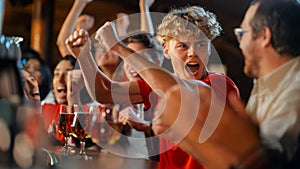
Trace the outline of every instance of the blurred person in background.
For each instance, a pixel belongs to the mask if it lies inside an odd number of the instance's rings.
[[[41,59],[40,54],[36,51],[30,48],[25,48],[27,49],[23,49],[21,53],[22,53],[21,62],[24,68],[24,70],[28,71],[36,80],[38,83],[40,94],[41,100],[43,100],[51,89],[52,75],[52,74],[48,65]]]
[[[23,84],[24,91],[25,97],[26,98],[29,100],[40,101],[40,95],[38,83],[34,76],[29,73],[29,72],[25,70],[21,70],[21,72]]]

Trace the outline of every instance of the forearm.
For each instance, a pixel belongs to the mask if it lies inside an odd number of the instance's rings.
[[[63,56],[63,57],[69,54],[71,54],[70,53],[65,43],[65,40],[72,34],[75,29],[76,24],[76,20],[82,12],[84,9],[87,3],[86,1],[79,0],[75,0],[73,5],[64,22],[58,35],[56,43],[60,52],[61,56]]]
[[[104,83],[102,82],[105,77],[105,76],[98,68],[92,56],[91,52],[81,52],[77,60],[81,69],[84,80],[85,85],[89,94],[94,101],[98,101],[97,96],[96,90],[96,86],[104,88]],[[103,91],[104,89],[103,90],[99,90],[99,91]],[[98,78],[100,79],[96,79],[96,77]],[[99,74],[98,76],[96,75]]]
[[[151,16],[149,8],[151,7],[147,5],[149,4],[143,3],[140,2],[139,7],[140,5],[141,21],[141,31],[144,31],[152,34],[153,36],[154,34],[154,27],[153,25]],[[142,2],[144,2],[143,0]]]
[[[238,163],[231,166],[230,169],[280,169],[289,168],[287,164],[287,158],[277,150],[272,150],[262,145],[259,145],[256,147],[250,152],[246,154],[239,159]]]
[[[103,72],[99,70],[90,52],[81,52],[78,58],[78,62],[83,74],[84,80],[85,85],[89,94],[93,100],[101,103],[110,104],[121,104],[140,103],[143,101],[138,86],[136,82],[126,82],[118,83],[120,82],[115,82],[108,78]]]
[[[68,105],[72,105],[71,106],[75,104],[81,105],[80,92],[81,91],[77,91],[75,92],[69,96],[68,97]]]
[[[149,121],[144,121],[142,122],[136,125],[138,126],[134,127],[136,130],[145,132],[146,133],[150,133],[151,132],[151,128],[150,123]]]
[[[177,84],[178,78],[166,70],[165,70],[153,63],[149,61],[140,55],[124,45],[120,44],[116,44],[113,49],[117,54],[123,58],[123,60],[136,70],[152,89],[155,90],[157,89],[163,91],[161,92],[166,92],[169,88]]]

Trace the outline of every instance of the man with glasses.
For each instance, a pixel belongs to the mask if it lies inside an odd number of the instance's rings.
[[[250,77],[254,78],[254,86],[246,108],[243,105],[236,97],[229,96],[229,105],[225,106],[224,112],[218,127],[214,132],[210,139],[203,143],[198,141],[200,129],[195,126],[178,146],[191,154],[197,159],[210,168],[239,169],[293,169],[300,168],[299,138],[300,134],[300,50],[300,5],[299,1],[293,0],[254,0],[246,13],[240,28],[236,28],[234,32],[238,40],[245,59],[244,73]],[[171,116],[165,111],[158,119],[161,123],[155,123],[153,129],[158,132],[163,127],[171,125],[168,120]],[[216,163],[221,163],[217,160],[210,160],[210,158],[216,159],[220,156],[224,156],[223,166],[214,167]],[[167,100],[171,102],[174,96],[179,95],[176,89]],[[197,117],[196,124],[201,125],[204,121]],[[203,99],[200,106],[205,107],[205,102]],[[180,134],[180,129],[172,134]],[[250,127],[257,124],[258,128]],[[252,142],[252,146],[249,146],[249,142]],[[205,94],[200,92],[200,96]],[[205,111],[199,112],[199,115]],[[254,131],[258,129],[257,133]]]
[[[186,151],[190,153],[209,168],[260,169],[295,169],[300,167],[299,161],[300,157],[299,148],[300,124],[300,47],[300,2],[296,0],[255,0],[251,5],[247,11],[239,29],[238,27],[234,31],[245,59],[244,73],[254,79],[254,86],[246,108],[242,105],[240,101],[234,97],[229,96],[229,106],[225,106],[224,112],[218,127],[214,132],[210,139],[203,143],[198,141],[200,129],[195,126],[184,139],[180,142],[179,146]],[[166,111],[159,117],[160,123],[155,123],[153,129],[158,132],[163,127],[171,125]],[[210,160],[210,158],[215,159],[220,156],[224,156],[225,161],[222,166],[214,167],[216,163],[221,163],[217,160]],[[171,102],[173,97],[180,94],[176,89],[167,100]],[[250,126],[258,124],[259,133],[255,133],[256,129]],[[199,125],[204,122],[198,117],[195,123]],[[205,101],[201,101],[202,108],[206,105]],[[180,129],[172,134],[180,134]],[[199,115],[205,111],[198,111]],[[249,142],[253,143],[251,148]],[[242,124],[237,122],[244,121]]]
[[[253,2],[247,11],[241,25],[241,28],[236,28],[234,32],[238,40],[245,59],[244,73],[250,77],[254,78],[254,86],[246,108],[234,97],[229,97],[230,105],[226,107],[219,125],[219,129],[227,129],[225,134],[216,130],[209,141],[201,144],[198,139],[199,131],[196,127],[192,129],[179,146],[188,152],[208,166],[211,166],[218,161],[210,161],[207,157],[216,158],[216,156],[223,156],[227,160],[221,168],[248,169],[283,169],[300,168],[299,161],[300,157],[299,150],[299,144],[300,122],[300,48],[299,50],[300,42],[300,6],[299,1],[293,0],[259,0]],[[158,127],[168,124],[167,117],[171,117],[166,115],[160,117],[161,124]],[[255,124],[258,125],[259,132],[255,133],[255,129],[250,126]],[[253,142],[252,147],[245,143],[249,142]],[[243,124],[237,124],[240,120],[244,120]],[[244,137],[248,137],[248,141],[242,141]],[[195,123],[202,124],[199,118]],[[214,151],[219,152],[219,154],[213,154]],[[234,128],[231,131],[229,126]],[[202,106],[205,105],[203,100]]]
[[[258,124],[260,128],[260,134],[266,144],[271,148],[277,149],[291,158],[296,148],[297,140],[300,130],[300,85],[299,81],[300,75],[300,62],[299,58],[300,52],[299,47],[300,43],[299,39],[300,31],[300,26],[299,22],[300,16],[300,4],[296,0],[289,2],[284,2],[284,0],[279,0],[273,1],[264,0],[253,2],[246,14],[240,28],[233,29],[238,40],[245,59],[244,73],[254,79],[254,86],[249,100],[246,109]]]

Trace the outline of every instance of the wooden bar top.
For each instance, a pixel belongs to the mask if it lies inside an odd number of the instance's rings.
[[[57,157],[58,161],[55,165],[51,166],[52,169],[80,169],[84,168],[95,169],[157,169],[158,167],[158,162],[142,158],[131,158],[119,156],[109,152],[100,151],[96,150],[87,150],[87,155],[91,156],[93,160],[84,160],[76,158],[76,154],[73,156],[65,156],[61,153],[56,150],[54,150],[49,152],[56,157]]]

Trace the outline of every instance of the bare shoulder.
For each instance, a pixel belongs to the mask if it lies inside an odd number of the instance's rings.
[[[200,95],[198,94],[205,95],[209,95],[211,90],[210,91],[210,86],[198,80],[181,80],[175,85],[174,85],[167,90],[166,95],[168,99],[177,99],[181,96],[185,96],[187,95],[191,97],[197,97]]]

